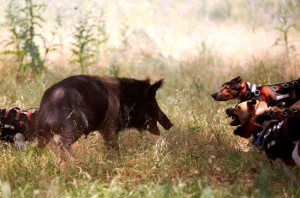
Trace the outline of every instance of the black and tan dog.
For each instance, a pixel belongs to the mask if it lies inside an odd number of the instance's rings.
[[[266,108],[266,104],[260,104],[265,102],[252,99],[254,100],[243,102],[234,108],[231,108],[226,111],[227,115],[233,118],[231,125],[238,126],[234,131],[234,134],[246,138],[254,137],[253,144],[258,148],[263,150],[270,161],[277,165],[290,180],[293,186],[297,186],[297,179],[288,167],[289,166],[300,166],[300,148],[299,144],[300,138],[299,128],[300,116],[300,100],[290,108],[281,108],[276,107],[272,108]],[[246,120],[245,117],[249,117]]]
[[[15,144],[15,146],[18,150],[22,150],[26,148],[25,141],[26,141],[34,139],[35,136],[34,131],[34,126],[37,109],[27,110],[21,110],[20,108],[14,107],[16,108],[6,109],[0,109],[0,123],[1,131],[0,140]]]
[[[258,100],[267,102],[268,105],[271,106],[275,105],[281,102],[285,102],[286,106],[288,107],[293,104],[300,99],[300,77],[299,79],[288,82],[269,85],[258,86],[245,81],[240,77],[236,77],[230,81],[223,84],[221,89],[212,94],[212,97],[217,101],[227,101],[231,99],[239,98],[242,102],[254,98]]]

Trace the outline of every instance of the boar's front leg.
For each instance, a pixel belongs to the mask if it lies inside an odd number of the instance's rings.
[[[118,140],[118,133],[114,130],[106,130],[102,132],[103,139],[108,149],[113,149],[117,150],[119,149]]]
[[[45,128],[47,129],[42,129],[38,130],[37,137],[38,143],[38,147],[39,149],[43,149],[50,141],[55,145],[57,145],[57,144],[53,138],[54,135],[49,128]]]

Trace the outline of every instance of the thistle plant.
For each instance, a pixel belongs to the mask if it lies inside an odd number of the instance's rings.
[[[290,53],[290,50],[295,50],[295,48],[289,38],[289,34],[292,28],[296,27],[295,26],[293,19],[293,8],[297,2],[297,1],[294,2],[293,0],[289,1],[285,0],[282,0],[278,5],[277,24],[276,22],[275,29],[277,30],[281,33],[281,37],[277,38],[274,44],[275,46],[280,45],[285,47],[285,55],[288,57]]]
[[[73,58],[69,61],[71,65],[79,65],[81,69],[81,73],[85,74],[88,73],[88,68],[93,65],[97,63],[96,59],[96,55],[99,53],[101,45],[107,42],[108,38],[105,29],[105,21],[101,20],[102,21],[93,21],[91,16],[87,15],[80,19],[78,23],[75,27],[75,32],[73,36],[72,48],[71,50]],[[102,19],[102,13],[100,17]]]
[[[79,65],[81,69],[81,73],[87,73],[87,68],[95,63],[96,62],[92,60],[95,55],[95,53],[94,49],[92,49],[91,43],[95,42],[95,38],[93,37],[92,30],[92,26],[90,26],[89,27],[87,18],[83,19],[85,20],[80,21],[80,23],[75,27],[75,31],[76,31],[73,37],[74,38],[74,42],[72,44],[72,53],[74,58],[70,60],[70,64],[72,65],[79,64]]]
[[[5,44],[5,49],[3,52],[4,55],[11,55],[15,57],[18,65],[18,72],[25,71],[35,74],[40,73],[46,69],[45,63],[47,59],[47,56],[50,51],[54,50],[54,47],[50,45],[43,35],[37,32],[43,27],[44,20],[42,14],[45,8],[44,4],[35,3],[31,0],[22,0],[24,1],[11,0],[8,5],[6,12],[6,19],[5,26],[9,29],[10,35],[4,42]],[[39,39],[44,46],[40,46],[36,43]]]

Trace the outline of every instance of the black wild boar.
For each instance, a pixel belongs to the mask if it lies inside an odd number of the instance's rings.
[[[37,123],[36,130],[38,134],[38,139],[39,147],[42,148],[50,141],[61,147],[73,157],[74,155],[71,145],[79,139],[83,135],[87,135],[93,131],[99,131],[102,135],[104,140],[109,147],[118,148],[118,132],[126,128],[135,128],[141,131],[147,130],[155,135],[159,135],[160,133],[157,123],[158,122],[168,131],[173,125],[165,114],[159,107],[155,98],[156,92],[163,84],[163,80],[158,81],[151,85],[149,80],[139,80],[127,78],[115,78],[111,77],[103,78],[96,76],[78,75],[69,77],[55,84],[46,90],[42,98],[37,119]],[[55,142],[53,138],[54,134],[60,134],[60,139],[59,144]]]

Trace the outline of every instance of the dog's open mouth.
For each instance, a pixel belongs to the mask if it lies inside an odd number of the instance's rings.
[[[236,113],[235,115],[234,108],[227,108],[226,111],[227,116],[232,118],[232,121],[230,123],[231,126],[236,126],[240,125],[240,120],[238,115]]]
[[[231,126],[237,126],[241,123],[240,122],[238,115],[232,114],[233,115],[228,116],[232,118],[232,121],[230,123]]]

